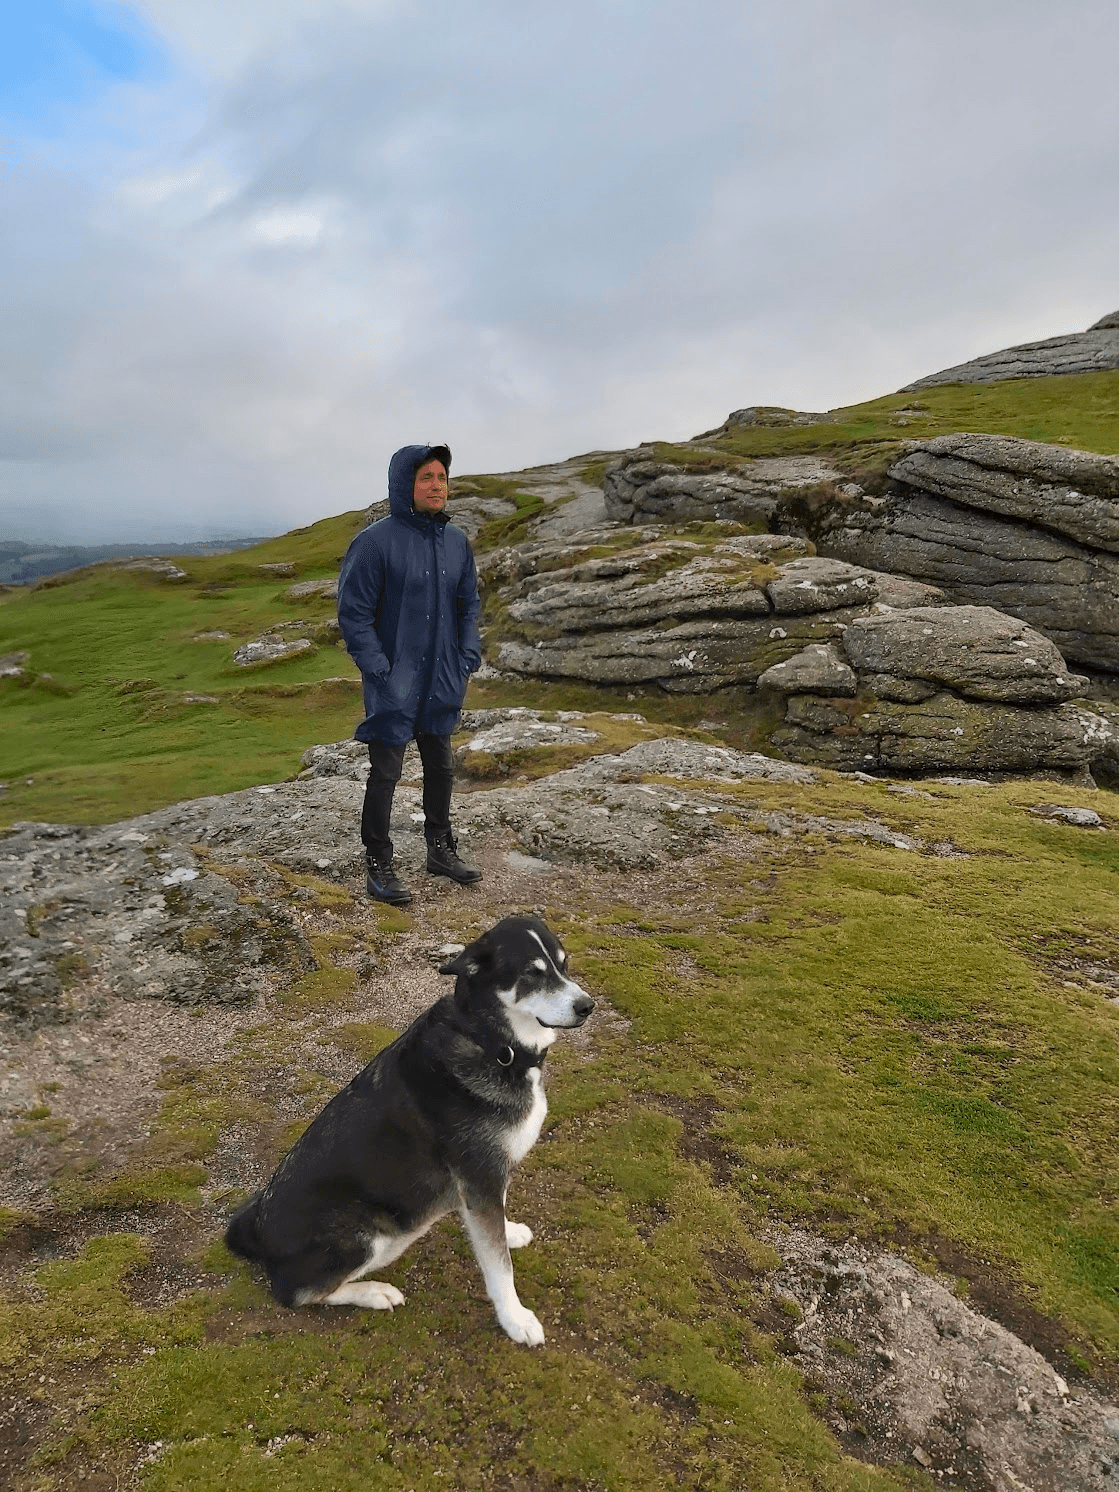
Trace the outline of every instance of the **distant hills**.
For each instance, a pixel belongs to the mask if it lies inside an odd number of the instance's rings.
[[[36,544],[12,540],[0,542],[0,584],[29,584],[40,578],[103,561],[139,556],[180,554],[207,555],[221,554],[246,548],[264,542],[260,536],[234,540],[223,539],[189,544],[113,544],[91,546]]]

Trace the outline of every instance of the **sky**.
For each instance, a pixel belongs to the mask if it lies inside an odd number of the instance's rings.
[[[887,393],[920,376],[1007,345],[1084,328],[1119,305],[1119,6],[1104,0],[576,0],[548,5],[522,0],[0,0],[0,538],[68,542],[154,542],[279,532],[383,497],[389,455],[403,443],[447,441],[458,473],[500,471],[707,430],[749,403],[825,410]]]

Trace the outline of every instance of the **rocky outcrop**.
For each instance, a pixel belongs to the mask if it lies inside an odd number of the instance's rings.
[[[985,383],[1009,379],[1049,376],[1119,369],[1119,311],[1103,317],[1085,332],[1069,334],[1026,343],[981,357],[922,378],[904,386],[900,393],[951,383]]]
[[[266,975],[280,981],[315,966],[314,955],[281,897],[260,894],[262,866],[286,895],[312,899],[324,882],[359,884],[364,862],[359,837],[364,749],[349,741],[311,749],[310,767],[301,780],[186,802],[123,822],[94,828],[36,823],[16,824],[0,842],[0,1017],[22,1028],[64,1023],[96,1012],[107,998],[154,999],[180,1004],[242,1004],[261,992]],[[737,823],[782,836],[805,832],[919,850],[922,844],[871,818],[835,820],[744,804],[727,788],[743,781],[812,782],[815,775],[804,767],[683,738],[649,739],[622,753],[601,755],[536,781],[529,792],[515,786],[462,794],[456,801],[456,827],[471,842],[493,835],[533,861],[534,874],[565,863],[628,868],[649,867],[716,844]],[[392,829],[398,860],[408,874],[418,870],[426,858],[421,792],[402,782],[394,801]],[[679,779],[679,785],[646,784],[645,775]],[[255,893],[241,894],[247,876]]]
[[[944,592],[912,580],[821,556],[788,553],[790,541],[778,535],[733,535],[708,543],[643,531],[640,543],[602,555],[594,547],[537,545],[517,563],[496,557],[491,573],[508,579],[498,593],[510,624],[522,637],[500,643],[499,668],[525,677],[572,678],[599,684],[655,685],[670,692],[702,694],[734,686],[756,688],[774,699],[781,716],[768,743],[792,760],[850,770],[924,775],[947,771],[1050,772],[1081,778],[1095,765],[1110,778],[1119,741],[1107,714],[1070,703],[1085,694],[1089,680],[1070,671],[1054,643],[1027,623],[989,607],[947,604]]]
[[[764,670],[810,644],[832,638],[854,617],[879,604],[899,608],[934,603],[942,596],[935,588],[804,553],[804,542],[768,535],[734,535],[713,544],[666,537],[516,579],[499,592],[510,619],[525,639],[500,645],[499,667],[527,676],[576,678],[595,683],[654,683],[673,692],[704,693],[731,685],[753,685]],[[536,564],[548,564],[547,556],[537,552]]]
[[[606,469],[603,486],[606,511],[613,520],[629,524],[729,520],[766,529],[773,528],[782,497],[797,491],[815,489],[824,483],[846,484],[848,479],[825,460],[815,455],[750,459],[714,456],[691,465],[655,460],[638,450],[626,453]]]
[[[338,591],[338,576],[299,582],[287,588],[283,597],[288,600],[299,600],[314,596],[320,596],[326,599],[336,599]]]
[[[151,997],[183,1004],[245,1002],[260,992],[264,971],[312,965],[307,945],[283,907],[241,902],[235,884],[212,870],[193,833],[214,809],[234,821],[254,818],[253,810],[271,791],[255,789],[226,799],[208,799],[119,824],[94,828],[41,824],[16,825],[0,846],[0,1014],[25,1025],[70,1020],[106,996]]]
[[[1119,459],[1014,438],[962,434],[942,436],[915,446],[889,469],[895,487],[886,497],[837,502],[825,514],[815,536],[820,550],[854,563],[906,574],[941,587],[953,600],[993,606],[1026,621],[1050,637],[1069,660],[1102,670],[1119,671]]]
[[[759,678],[759,687],[780,695],[785,719],[770,735],[772,745],[794,760],[825,764],[838,769],[919,774],[958,770],[1016,773],[1044,770],[1077,776],[1114,750],[1115,734],[1103,715],[1068,702],[1082,693],[1087,681],[1069,672],[1053,644],[1025,624],[986,607],[916,608],[856,618],[828,647],[814,646],[771,668]]]

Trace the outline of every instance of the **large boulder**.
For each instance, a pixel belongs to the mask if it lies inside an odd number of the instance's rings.
[[[1030,342],[984,356],[924,377],[904,386],[902,393],[949,383],[984,383],[1010,379],[1068,374],[1119,369],[1119,311],[1105,316],[1084,332],[1068,334]]]
[[[1015,438],[960,434],[939,437],[916,445],[889,469],[894,488],[885,497],[837,502],[826,511],[814,536],[819,550],[848,562],[905,574],[942,588],[953,600],[997,607],[1043,631],[1068,659],[1100,670],[1119,671],[1119,459]]]
[[[855,618],[831,645],[806,649],[762,675],[758,686],[782,696],[783,720],[770,736],[771,744],[795,761],[819,763],[840,769],[920,774],[958,770],[1016,773],[1041,770],[1080,775],[1114,748],[1114,733],[1104,716],[1069,702],[1082,692],[1087,681],[1069,672],[1054,645],[1027,625],[988,608],[965,606],[879,613]]]
[[[948,434],[916,446],[890,468],[889,475],[896,480],[936,496],[1050,530],[1083,545],[1119,554],[1119,458],[1017,438],[980,434]]]

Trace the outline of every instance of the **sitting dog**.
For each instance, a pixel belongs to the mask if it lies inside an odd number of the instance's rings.
[[[505,1205],[510,1172],[537,1140],[547,1109],[540,1069],[558,1028],[578,1028],[595,1003],[566,973],[567,956],[554,934],[537,918],[507,917],[439,969],[457,977],[454,991],[436,1002],[329,1102],[282,1161],[269,1183],[234,1214],[225,1236],[230,1250],[264,1266],[274,1296],[287,1307],[322,1304],[392,1309],[405,1299],[393,1285],[359,1278],[391,1262],[446,1213],[457,1209],[466,1228],[502,1329],[516,1342],[539,1346],[544,1339],[540,1322],[517,1298],[509,1250],[531,1242],[531,1229],[506,1219]]]

